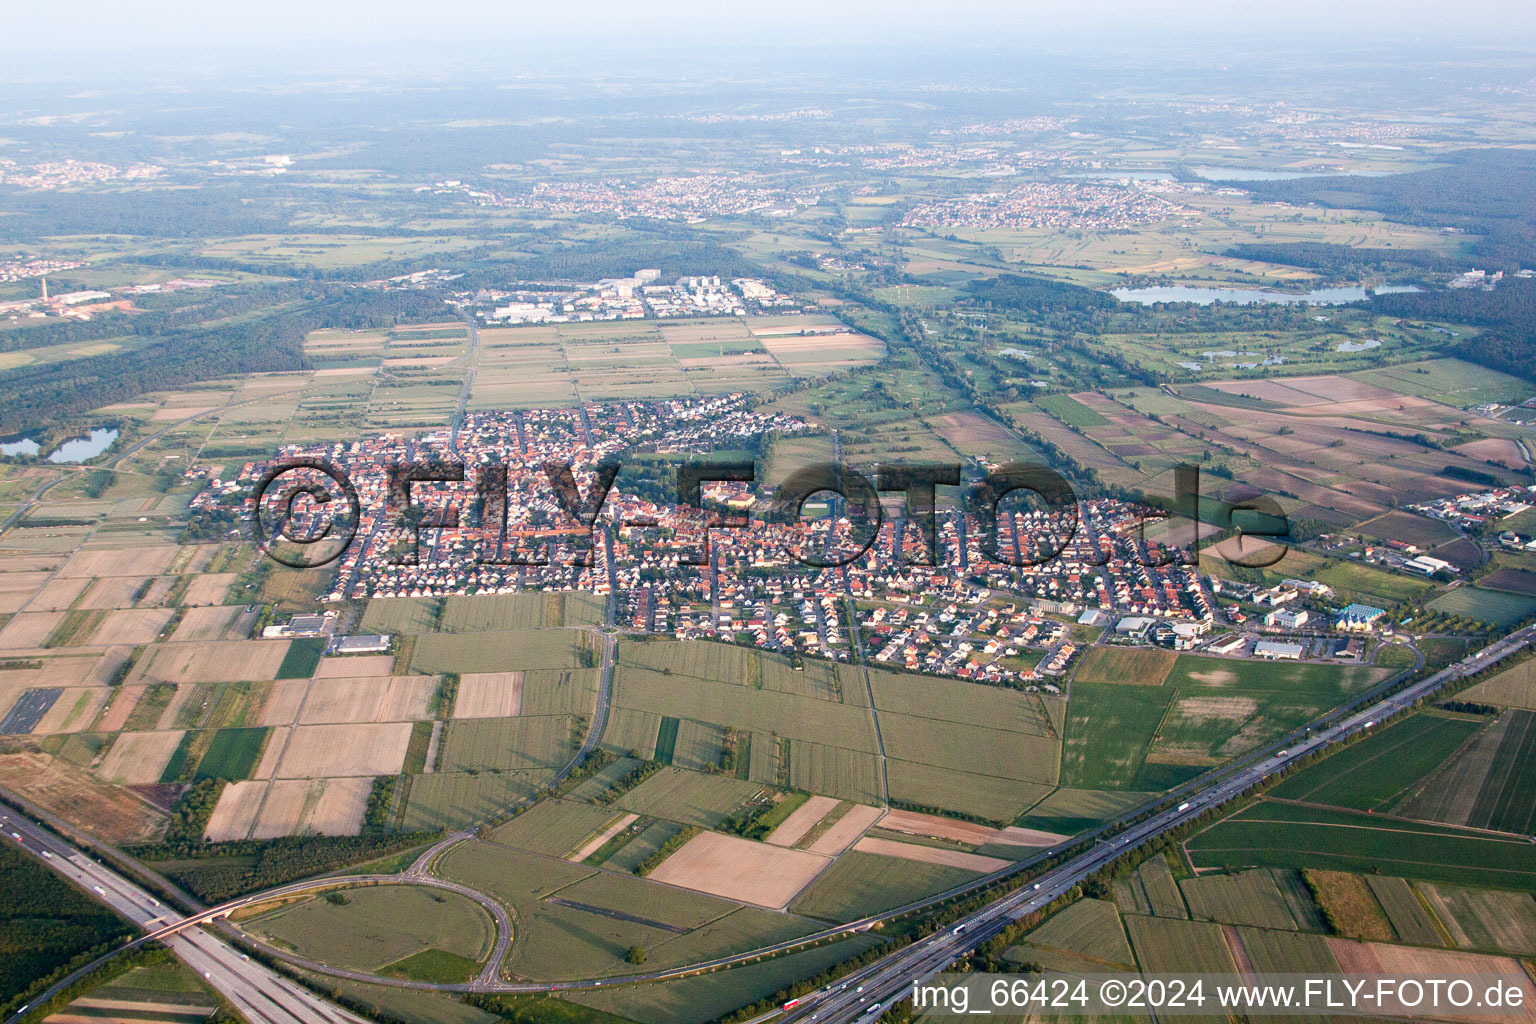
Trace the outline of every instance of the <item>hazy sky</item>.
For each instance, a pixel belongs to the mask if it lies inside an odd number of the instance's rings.
[[[1283,37],[1291,45],[1311,37],[1324,47],[1414,36],[1505,46],[1536,38],[1536,5],[1522,0],[1290,0],[1265,4],[1210,0],[1111,2],[1104,0],[765,0],[566,0],[556,3],[496,2],[489,0],[224,0],[81,0],[65,5],[14,0],[6,6],[7,58],[68,68],[83,54],[104,52],[127,63],[183,51],[189,55],[330,46],[343,58],[404,46],[523,49],[549,46],[713,39],[723,44],[873,42],[944,40],[1020,47],[1051,42],[1084,45],[1094,40],[1175,42],[1192,34],[1229,38],[1244,47]]]

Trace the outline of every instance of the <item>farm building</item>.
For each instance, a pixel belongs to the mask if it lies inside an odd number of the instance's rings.
[[[1255,644],[1254,653],[1257,657],[1273,660],[1300,660],[1303,648],[1301,644],[1261,640]]]
[[[336,613],[331,610],[322,614],[301,614],[292,616],[287,623],[265,627],[262,632],[263,638],[288,638],[317,637],[326,635],[334,628]]]
[[[370,654],[385,653],[389,651],[391,638],[388,634],[363,634],[337,637],[331,641],[327,654]]]

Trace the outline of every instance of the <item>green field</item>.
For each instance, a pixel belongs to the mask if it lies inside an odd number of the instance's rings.
[[[438,627],[445,632],[479,632],[535,629],[594,624],[602,620],[603,604],[593,594],[581,592],[565,593],[528,592],[524,593],[480,595],[465,597],[452,596],[444,599]]]
[[[440,771],[411,777],[402,827],[409,830],[426,830],[444,828],[457,828],[499,816],[510,806],[526,798],[549,781],[549,771],[511,772],[461,772]]]
[[[1097,412],[1067,395],[1061,394],[1051,394],[1034,399],[1034,404],[1055,416],[1067,425],[1083,429],[1108,426],[1110,422]]]
[[[1418,945],[1441,946],[1445,944],[1441,927],[1432,911],[1420,900],[1411,883],[1402,878],[1368,875],[1364,879],[1402,942]]]
[[[638,945],[647,950],[647,967],[681,964],[750,948],[814,930],[812,921],[742,906],[730,901],[623,874],[486,842],[470,842],[451,849],[438,864],[441,875],[492,895],[510,908],[518,929],[508,960],[508,970],[517,976],[554,979],[631,973],[634,969],[624,958],[630,946]]]
[[[1285,897],[1277,885],[1273,874],[1267,870],[1252,870],[1229,875],[1213,874],[1185,879],[1178,884],[1194,919],[1265,928],[1296,929],[1297,925]]]
[[[554,799],[542,801],[491,832],[489,838],[497,842],[548,855],[560,857],[574,850],[584,841],[620,815],[616,810],[563,800]]]
[[[837,921],[853,920],[892,908],[959,885],[979,876],[975,871],[855,851],[841,855],[832,867],[825,871],[790,904],[790,910],[797,914]]]
[[[1518,378],[1456,359],[1434,359],[1426,361],[1358,372],[1349,376],[1404,394],[1428,398],[1459,408],[1466,408],[1491,402],[1517,403],[1531,396],[1531,385]]]
[[[1385,673],[1382,669],[1305,663],[1289,664],[1179,655],[1159,687],[1076,681],[1068,708],[1062,764],[1062,783],[1077,789],[1154,791],[1165,789],[1298,726],[1335,706]]]
[[[664,768],[621,797],[618,803],[622,808],[650,817],[709,828],[716,827],[763,789],[762,785],[719,775],[709,775],[676,768]]]
[[[1155,733],[1175,692],[1167,688],[1082,683],[1073,685],[1062,757],[1062,782],[1077,789],[1147,789],[1135,784]]]
[[[1536,598],[1502,591],[1489,590],[1474,586],[1464,586],[1445,593],[1428,602],[1427,607],[1441,613],[1461,617],[1502,627],[1510,626],[1536,613]]]
[[[1075,683],[1113,683],[1158,686],[1163,684],[1176,663],[1177,657],[1173,652],[1155,649],[1094,646],[1085,655],[1074,677]]]
[[[448,891],[420,886],[370,886],[341,890],[342,905],[321,897],[314,897],[247,922],[249,930],[302,955],[324,962],[357,969],[376,970],[428,951],[439,951],[477,963],[490,953],[496,930],[490,915],[470,899]]]
[[[379,972],[385,976],[441,984],[452,984],[466,982],[474,977],[480,965],[476,959],[429,947],[386,966]]]
[[[547,716],[483,719],[462,719],[449,722],[443,733],[439,764],[441,771],[513,771],[535,769],[554,769],[564,764],[575,752],[573,741],[573,719],[567,716]]]
[[[1389,607],[1417,597],[1434,588],[1435,584],[1422,578],[1394,574],[1353,562],[1343,561],[1332,563],[1310,577],[1335,588],[1339,601],[1364,603],[1376,606]]]
[[[218,730],[196,769],[196,779],[218,778],[233,781],[246,780],[255,768],[261,755],[269,730],[265,728],[230,728]]]
[[[640,986],[582,993],[569,997],[573,1002],[644,1024],[701,1024],[721,1018],[736,1009],[765,998],[798,981],[855,956],[881,941],[876,938],[861,936],[849,940],[719,972]]]
[[[1126,915],[1125,923],[1140,965],[1145,972],[1237,973],[1220,925],[1165,918]]]
[[[373,598],[368,601],[360,625],[361,630],[372,633],[417,634],[432,632],[435,625],[440,599],[427,597],[423,598]]]
[[[1380,809],[1446,761],[1480,729],[1480,722],[1431,714],[1417,714],[1392,724],[1285,779],[1273,792],[1275,797],[1364,810]]]
[[[1536,848],[1524,838],[1500,837],[1472,830],[1384,818],[1359,812],[1265,801],[1251,806],[1194,837],[1186,845],[1196,865],[1210,867],[1229,865],[1281,867],[1310,867],[1367,873],[1375,869],[1385,874],[1436,881],[1457,881],[1497,887],[1530,889],[1536,886]]]
[[[1134,959],[1118,912],[1112,902],[1094,899],[1083,899],[1071,904],[1028,933],[1025,939],[1027,947],[1060,952],[1104,962],[1108,965],[1130,967],[1134,965]],[[1023,952],[1022,959],[1028,959],[1028,952]]]
[[[325,649],[326,639],[319,637],[307,637],[292,640],[276,673],[276,679],[285,679],[308,678],[312,676]]]
[[[1146,793],[1060,788],[1032,807],[1015,822],[1021,826],[1069,835],[1084,831],[1116,817],[1133,807],[1151,798],[1154,794]]]
[[[509,630],[505,631],[453,634],[429,634],[417,637],[411,665],[413,671],[427,674],[488,672],[581,667],[577,655],[577,632],[562,630]]]

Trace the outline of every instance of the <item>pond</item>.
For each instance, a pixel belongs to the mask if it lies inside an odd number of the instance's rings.
[[[1179,285],[1113,289],[1111,293],[1120,300],[1147,305],[1162,302],[1187,302],[1205,306],[1218,301],[1233,304],[1279,303],[1284,304],[1335,304],[1362,301],[1369,297],[1366,288],[1358,286],[1318,288],[1305,293],[1277,291],[1258,289]]]
[[[46,457],[50,463],[80,463],[101,454],[107,450],[119,436],[119,431],[114,428],[94,428],[84,437],[73,438],[64,442],[53,452]]]
[[[1190,168],[1198,176],[1210,181],[1273,181],[1312,178],[1347,176],[1373,177],[1382,176],[1391,172],[1379,171],[1289,171],[1242,167],[1206,166],[1195,166]]]
[[[120,435],[116,428],[93,428],[88,435],[68,439],[46,457],[48,462],[59,464],[83,462],[106,451]],[[0,443],[0,455],[11,456],[37,456],[41,450],[40,444],[32,438],[23,437],[13,441]]]

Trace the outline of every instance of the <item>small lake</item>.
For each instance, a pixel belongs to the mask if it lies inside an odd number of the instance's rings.
[[[1362,301],[1368,297],[1366,289],[1361,286],[1320,288],[1304,293],[1265,290],[1261,289],[1189,286],[1158,286],[1154,287],[1113,289],[1111,293],[1120,300],[1149,305],[1161,302],[1187,302],[1205,306],[1218,301],[1233,304],[1279,303],[1286,304],[1335,304]]]
[[[1367,339],[1357,342],[1350,341],[1340,342],[1336,347],[1336,351],[1344,353],[1355,353],[1381,347],[1382,341],[1378,339]]]
[[[1210,181],[1270,181],[1347,176],[1376,177],[1390,172],[1368,171],[1282,171],[1243,167],[1203,166],[1194,166],[1189,169],[1200,177]]]
[[[118,429],[95,428],[86,436],[68,440],[46,458],[50,463],[80,463],[101,454],[107,450],[119,436]]]
[[[87,435],[67,440],[47,456],[47,461],[57,464],[80,463],[103,453],[115,442],[120,432],[113,428],[95,428]],[[0,443],[0,454],[7,456],[36,456],[41,450],[41,446],[32,438],[22,438],[12,442]]]
[[[16,441],[0,443],[0,454],[7,456],[35,456],[41,451],[40,445],[35,441],[29,438],[23,438]]]

